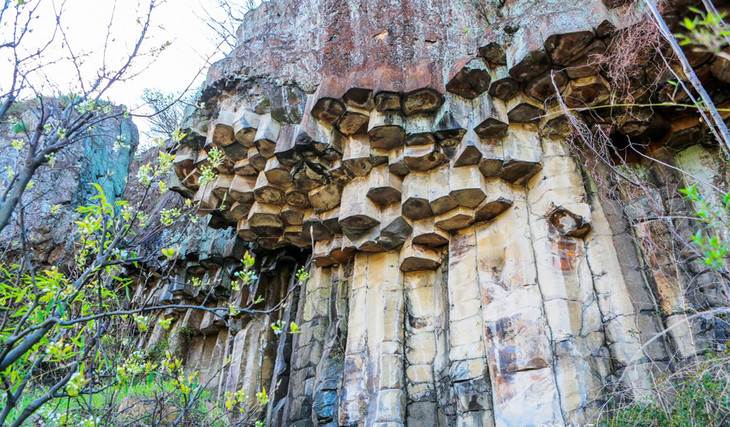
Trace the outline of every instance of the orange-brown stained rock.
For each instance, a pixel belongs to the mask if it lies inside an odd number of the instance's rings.
[[[550,70],[530,80],[525,86],[524,90],[525,94],[539,101],[544,101],[547,99],[555,100],[568,83],[568,79],[564,71]]]
[[[493,97],[495,97],[505,101],[516,95],[520,89],[518,82],[511,77],[506,66],[500,66],[490,70],[490,75],[491,83],[489,89],[489,94]]]
[[[583,53],[583,50],[593,41],[594,35],[592,31],[579,31],[575,32],[562,34],[554,34],[548,37],[545,42],[545,48],[550,58],[554,64],[561,65],[566,65]]]
[[[402,179],[396,175],[391,173],[387,165],[381,165],[372,169],[369,175],[369,188],[367,193],[367,197],[380,206],[384,206],[393,203],[400,202],[401,198]]]
[[[567,106],[573,108],[597,105],[609,99],[610,89],[608,82],[603,77],[594,75],[570,81],[563,92],[563,97]]]
[[[453,160],[453,167],[458,167],[470,165],[478,165],[482,159],[481,142],[477,134],[472,130],[468,130],[463,137],[455,153]]]
[[[561,234],[565,236],[581,238],[585,236],[591,229],[590,223],[586,222],[584,218],[562,207],[557,207],[548,213],[548,218],[553,227]]]
[[[480,56],[487,60],[490,66],[502,66],[506,65],[506,57],[505,52],[501,44],[497,42],[491,42],[481,47],[478,50]]]
[[[403,112],[407,115],[419,113],[428,113],[436,111],[443,103],[444,99],[443,95],[444,87],[441,76],[441,72],[438,64],[431,62],[422,62],[407,66],[404,73],[404,92],[402,106]]]
[[[370,139],[370,143],[374,148],[391,149],[403,145],[405,138],[404,120],[401,114],[397,111],[387,112],[372,111],[370,115],[368,126],[368,135]]]
[[[344,103],[339,99],[345,91],[346,82],[336,77],[325,77],[322,81],[315,95],[316,101],[311,110],[311,115],[317,119],[332,125],[342,116],[346,109]]]
[[[518,95],[506,102],[506,107],[508,111],[507,115],[510,123],[529,123],[539,119],[542,114],[544,114],[543,105],[536,100],[528,96],[522,95]]]
[[[235,138],[238,142],[246,147],[249,147],[253,146],[253,142],[256,134],[260,118],[260,116],[254,113],[245,110],[233,123],[233,129]]]
[[[579,260],[576,241],[573,239],[562,237],[558,237],[552,244],[555,255],[553,259],[555,265],[553,266],[563,272],[574,272],[576,269],[578,260]]]
[[[466,58],[457,61],[450,72],[449,81],[446,86],[446,90],[467,99],[473,99],[489,89],[491,78],[487,65],[482,58]]]

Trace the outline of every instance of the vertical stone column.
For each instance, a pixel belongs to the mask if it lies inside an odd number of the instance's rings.
[[[695,185],[710,209],[717,213],[723,211],[723,190],[727,191],[730,183],[730,169],[727,164],[726,158],[719,147],[698,144],[689,147],[674,156],[675,163],[686,172],[681,181],[685,186]],[[685,295],[692,307],[706,310],[730,306],[730,289],[726,280],[719,272],[709,268],[705,263],[702,252],[692,243],[687,247],[681,248],[680,256],[682,257],[685,282]],[[722,351],[729,334],[726,322],[718,319],[712,320],[710,324],[702,318],[690,321],[692,331],[698,343],[699,350]],[[679,216],[675,221],[679,234],[687,241],[691,241],[691,236],[699,230],[705,228],[704,223]],[[719,223],[707,230],[710,237],[716,233],[726,242],[730,239],[730,227],[724,227]],[[687,211],[700,211],[701,206],[687,206]]]
[[[243,328],[235,334],[230,355],[230,366],[225,383],[225,390],[233,392],[242,388],[246,394],[249,404],[253,405],[256,401],[256,393],[264,387],[268,387],[270,378],[270,369],[265,368],[265,357],[264,350],[269,339],[268,332],[270,328],[270,316],[265,316],[251,318]]]
[[[206,336],[201,356],[196,365],[195,369],[199,370],[200,374],[200,383],[208,389],[212,391],[217,391],[219,384],[219,376],[222,375],[222,368],[223,356],[228,340],[228,330],[221,330],[215,334]]]
[[[528,184],[528,201],[529,221],[537,269],[537,277],[549,330],[554,357],[554,368],[563,414],[567,423],[583,424],[594,418],[603,402],[597,401],[602,395],[601,390],[610,371],[609,351],[606,347],[601,314],[598,304],[589,263],[585,255],[583,237],[590,232],[591,214],[580,171],[572,158],[560,152],[561,143],[550,141],[545,143],[548,148],[543,159],[543,168]]]
[[[381,423],[402,426],[405,422],[406,397],[404,379],[404,304],[403,285],[399,264],[399,255],[394,251],[373,254],[361,253],[356,254],[354,260],[348,323],[348,333],[344,368],[342,397],[339,415],[339,423],[344,425],[361,424],[371,425]]]
[[[332,291],[331,268],[312,268],[310,277],[300,292],[300,306],[297,318],[302,332],[294,337],[293,345],[289,395],[290,400],[289,405],[288,419],[290,425],[313,425],[312,410],[316,369],[322,357],[325,334],[329,325],[329,302]]]
[[[697,322],[689,321],[688,315],[696,310],[688,296],[689,289],[697,287],[694,276],[690,271],[692,254],[695,250],[690,241],[695,228],[680,218],[688,216],[688,206],[679,193],[679,189],[684,186],[682,176],[674,171],[660,167],[653,163],[634,165],[634,175],[643,181],[641,188],[625,185],[621,186],[625,212],[632,226],[633,236],[642,256],[641,260],[655,298],[654,307],[659,309],[663,322],[660,329],[667,328],[668,343],[672,348],[669,354],[673,358],[683,359],[695,356],[709,344],[707,335],[701,332],[710,328]],[[669,165],[675,162],[671,152],[663,148],[652,152],[652,156]]]
[[[663,363],[668,358],[663,339],[651,341],[661,330],[661,322],[656,313],[653,297],[642,274],[642,268],[628,223],[624,220],[622,210],[616,201],[609,200],[591,184],[588,196],[592,214],[592,230],[584,239],[586,261],[590,268],[594,287],[602,317],[606,343],[610,352],[614,371],[620,380],[619,387],[627,389],[636,399],[645,400],[650,397],[652,370],[656,363]]]
[[[321,359],[317,366],[313,403],[313,415],[319,425],[333,426],[337,425],[339,394],[342,384],[342,378],[344,367],[345,344],[347,329],[347,307],[349,288],[349,267],[341,266],[331,268],[332,284],[332,291],[329,303],[328,328],[325,335],[324,348]]]
[[[408,403],[407,407],[408,425],[421,424],[431,426],[447,425],[443,412],[438,409],[438,375],[442,372],[438,369],[445,363],[437,358],[443,359],[446,349],[443,337],[445,318],[447,308],[441,291],[442,271],[436,271],[420,271],[404,273],[403,278],[405,293],[406,308],[405,331],[405,354]]]
[[[451,390],[455,404],[456,425],[465,426],[494,426],[494,417],[492,411],[492,389],[489,378],[484,337],[483,300],[477,273],[478,257],[475,232],[473,226],[451,235],[449,246],[448,280],[449,320],[449,375],[452,386]]]
[[[482,305],[481,315],[484,325],[485,345],[491,381],[495,424],[499,426],[526,425],[563,425],[565,421],[561,416],[560,401],[556,379],[556,362],[550,343],[550,330],[544,310],[536,269],[524,192],[515,189],[515,201],[511,208],[491,222],[476,226],[477,273]],[[529,401],[529,411],[524,405]]]

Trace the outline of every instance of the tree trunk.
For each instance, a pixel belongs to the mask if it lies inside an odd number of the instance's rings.
[[[0,232],[2,232],[9,223],[12,217],[14,211],[21,199],[26,187],[30,181],[37,167],[33,164],[25,166],[18,177],[12,185],[7,197],[0,206]]]

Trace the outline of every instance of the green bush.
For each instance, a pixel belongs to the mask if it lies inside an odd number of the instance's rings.
[[[728,359],[713,356],[659,382],[654,400],[646,403],[635,402],[615,408],[607,413],[607,420],[600,424],[606,426],[655,426],[659,427],[710,426],[730,426],[730,379],[727,367]]]

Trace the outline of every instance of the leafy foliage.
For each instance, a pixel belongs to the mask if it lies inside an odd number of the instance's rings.
[[[730,38],[730,27],[724,22],[727,15],[725,12],[706,12],[691,6],[689,10],[695,14],[692,18],[686,17],[682,20],[681,25],[687,32],[675,34],[681,46],[692,46],[699,51],[707,51],[730,60],[730,55],[724,52],[723,49],[728,46],[727,38]]]
[[[209,410],[213,402],[199,406],[207,384],[200,384],[198,371],[185,369],[181,359],[164,346],[153,345],[147,352],[135,351],[138,340],[159,327],[165,335],[175,328],[175,318],[160,315],[167,306],[138,306],[132,301],[133,285],[140,277],[129,276],[125,266],[139,266],[140,249],[135,239],[148,223],[145,212],[125,201],[110,202],[101,186],[95,185],[96,194],[87,205],[76,208],[78,217],[71,240],[74,250],[74,266],[69,272],[54,268],[38,270],[23,260],[17,264],[0,264],[0,304],[4,309],[0,337],[0,400],[7,409],[1,421],[20,423],[36,411],[47,421],[62,425],[98,425],[121,420],[120,399],[154,401],[154,405],[168,408],[161,412],[143,405],[142,418],[155,425],[162,421],[189,424],[226,424],[230,421],[243,419],[252,425],[269,399],[264,389],[243,404],[238,396],[233,413],[220,406],[218,412]],[[171,171],[173,157],[162,152],[157,160],[140,168],[139,180],[148,191]],[[236,290],[257,283],[256,260],[252,253],[246,251],[232,287]],[[188,210],[177,208],[161,211],[160,224],[165,228],[191,217],[193,206]],[[162,255],[173,265],[176,261],[179,249],[175,246],[161,248]],[[250,308],[233,305],[222,311],[231,319]],[[130,391],[141,384],[154,396],[136,396]],[[64,402],[67,411],[63,415],[53,409],[52,401]],[[204,286],[200,278],[192,277],[191,286]],[[301,329],[292,321],[288,331],[296,334]],[[221,316],[220,308],[199,307]],[[264,295],[258,295],[252,305],[264,303]]]
[[[634,402],[610,412],[609,417],[601,424],[607,426],[659,426],[666,427],[701,426],[725,426],[730,415],[730,376],[728,376],[726,355],[722,357],[715,355],[696,365],[682,371],[680,377],[666,377],[660,383],[660,387],[664,387],[653,400],[646,402]]]
[[[706,226],[698,230],[692,237],[692,241],[700,250],[703,256],[704,262],[707,266],[715,270],[720,270],[726,268],[727,259],[730,252],[730,247],[723,233],[727,233],[730,228],[728,222],[730,211],[730,191],[722,196],[720,206],[713,206],[700,192],[695,184],[679,190],[683,197],[693,204],[696,218]]]

